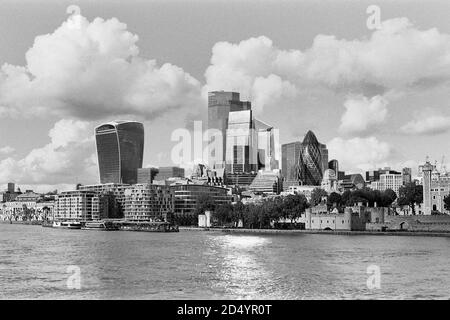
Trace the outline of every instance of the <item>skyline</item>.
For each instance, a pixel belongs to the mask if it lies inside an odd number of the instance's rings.
[[[41,190],[52,190],[63,184],[90,183],[98,181],[94,136],[94,127],[103,122],[125,117],[144,122],[145,143],[144,165],[170,165],[170,149],[176,142],[170,142],[170,133],[177,128],[190,127],[193,120],[206,121],[207,90],[240,91],[242,100],[251,100],[257,117],[280,129],[280,144],[301,140],[309,129],[329,148],[330,159],[338,159],[342,170],[355,172],[387,166],[397,169],[407,165],[417,172],[417,165],[424,163],[426,155],[439,162],[443,154],[450,158],[449,148],[446,144],[450,124],[448,108],[450,69],[450,25],[429,13],[417,16],[420,6],[414,1],[403,2],[405,15],[398,15],[398,6],[385,1],[379,1],[384,30],[367,30],[367,3],[347,2],[334,17],[320,4],[312,4],[308,1],[283,3],[276,12],[283,15],[289,6],[308,8],[316,13],[317,22],[304,29],[283,37],[267,31],[271,28],[279,31],[291,24],[296,14],[304,18],[305,12],[293,12],[283,25],[268,21],[258,32],[232,29],[233,35],[215,35],[217,28],[201,34],[212,43],[207,51],[203,42],[195,51],[197,24],[187,30],[193,43],[185,42],[186,48],[176,48],[176,41],[170,39],[177,31],[184,36],[177,27],[148,31],[143,27],[157,22],[144,21],[150,13],[144,10],[140,23],[126,18],[127,10],[143,6],[155,10],[182,10],[183,6],[153,2],[146,4],[135,2],[115,8],[114,1],[101,6],[81,1],[54,3],[50,1],[42,5],[41,11],[50,6],[52,19],[32,22],[39,26],[22,34],[13,25],[14,9],[26,3],[2,3],[0,39],[12,40],[11,35],[5,36],[5,29],[23,41],[1,41],[0,50],[0,120],[0,182],[12,181]],[[71,33],[66,12],[68,4],[79,5],[83,16],[81,33]],[[211,6],[201,2],[188,2],[200,12],[191,9],[185,13],[189,18],[198,15],[207,17]],[[450,5],[436,0],[429,7],[444,10]],[[353,18],[338,23],[345,8]],[[249,7],[249,2],[233,3],[234,8]],[[215,2],[215,8],[228,12],[224,3]],[[161,40],[154,45],[146,42],[156,37]],[[287,42],[300,37],[299,46]],[[260,5],[254,15],[264,16]],[[410,19],[391,19],[409,14]],[[261,26],[253,21],[252,27],[255,31]],[[158,43],[164,43],[166,48],[157,50]],[[267,2],[262,7],[273,7],[275,3]],[[99,116],[106,112],[110,114],[106,119]],[[36,37],[33,44],[30,33]],[[93,19],[98,16],[106,20]]]

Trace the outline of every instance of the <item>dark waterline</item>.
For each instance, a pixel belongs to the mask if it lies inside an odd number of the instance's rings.
[[[38,226],[0,224],[0,299],[7,299],[430,299],[450,299],[450,238],[429,237],[355,236],[341,236],[308,234],[278,235],[225,234],[220,232],[195,232],[183,231],[176,233],[102,232],[45,228]],[[372,265],[379,266],[381,271],[381,289],[368,289],[366,282],[369,276],[366,269]],[[72,273],[67,271],[70,266],[80,267],[81,289],[68,289],[67,282]]]

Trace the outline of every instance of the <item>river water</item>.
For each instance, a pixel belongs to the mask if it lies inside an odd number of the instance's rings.
[[[111,232],[54,229],[37,226],[0,224],[0,299],[7,299],[430,299],[450,299],[450,238],[433,237],[385,236],[374,236],[362,235],[354,236],[305,234],[281,235],[228,234],[211,231],[181,231],[177,233],[155,233],[115,231]]]

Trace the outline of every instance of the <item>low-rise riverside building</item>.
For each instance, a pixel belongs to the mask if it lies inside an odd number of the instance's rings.
[[[22,220],[31,221],[41,221],[45,219],[50,219],[53,215],[55,203],[54,201],[42,201],[38,202],[34,201],[9,201],[11,202],[0,203],[0,220],[7,220],[24,221]]]
[[[54,214],[54,220],[73,221],[81,221],[100,220],[100,197],[97,192],[84,190],[75,190],[73,191],[66,191],[59,193],[56,199]]]
[[[173,192],[169,186],[145,184],[136,184],[129,188],[125,191],[124,212],[125,220],[139,222],[149,222],[163,220],[167,220],[167,215],[173,212],[174,208],[174,199]]]
[[[175,216],[193,216],[196,209],[198,200],[202,195],[206,195],[210,197],[213,201],[215,205],[219,205],[229,203],[231,203],[232,197],[228,194],[229,190],[226,188],[215,186],[204,185],[190,184],[184,184],[182,185],[174,185],[170,186],[170,187],[174,194],[174,212]]]
[[[305,224],[305,229],[314,230],[337,230],[360,231],[366,230],[366,225],[372,223],[380,225],[384,223],[384,217],[387,213],[387,208],[372,208],[366,207],[361,204],[356,205],[352,207],[346,207],[343,212],[339,212],[336,208],[331,211],[328,210],[326,204],[319,204],[321,205],[306,209],[305,214],[301,216]]]

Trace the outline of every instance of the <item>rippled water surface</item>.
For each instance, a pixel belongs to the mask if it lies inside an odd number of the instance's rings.
[[[240,235],[209,231],[183,231],[175,233],[104,232],[45,228],[38,226],[0,224],[0,299],[249,299],[422,299],[427,298],[450,299],[450,238],[393,236],[339,236],[306,234],[284,235]],[[381,288],[368,290],[367,281],[369,275],[366,269],[371,265],[379,266],[381,273]],[[69,289],[67,285],[71,266],[80,267],[81,289]]]

